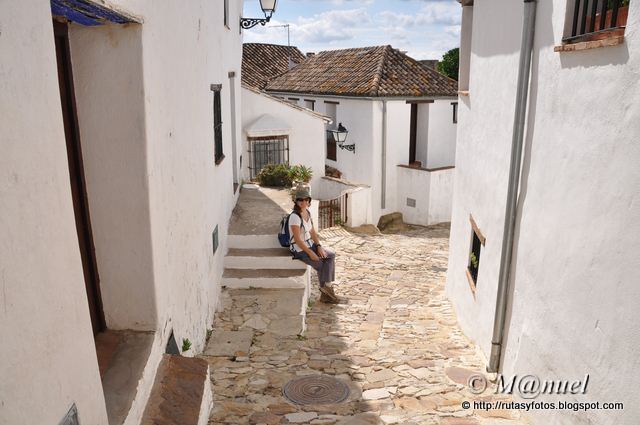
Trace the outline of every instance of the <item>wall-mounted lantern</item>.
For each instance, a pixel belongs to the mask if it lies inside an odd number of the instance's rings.
[[[348,145],[345,144],[348,135],[348,131],[340,122],[336,130],[326,130],[332,134],[334,140],[341,149],[344,149],[355,153],[355,143]]]
[[[249,29],[259,24],[264,25],[269,22],[273,13],[275,12],[277,0],[260,0],[260,5],[265,17],[264,19],[260,18],[240,18],[240,25],[242,29]]]

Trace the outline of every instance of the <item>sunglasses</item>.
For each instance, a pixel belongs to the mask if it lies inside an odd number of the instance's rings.
[[[296,202],[305,201],[311,202],[311,198],[300,198],[296,199]]]

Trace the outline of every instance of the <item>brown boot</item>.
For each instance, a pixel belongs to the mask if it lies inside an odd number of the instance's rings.
[[[322,295],[320,300],[323,302],[327,302],[328,301],[323,301],[323,295],[327,300],[331,300],[329,302],[337,304],[340,301],[333,290],[333,288],[329,286],[321,286],[319,289]]]
[[[321,301],[319,302],[330,304],[337,304],[340,302],[334,300],[327,295],[323,293],[322,292],[319,300]]]

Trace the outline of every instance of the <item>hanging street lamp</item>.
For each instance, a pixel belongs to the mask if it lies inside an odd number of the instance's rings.
[[[260,5],[265,17],[264,19],[260,18],[240,18],[240,25],[242,29],[249,29],[259,24],[264,25],[269,22],[274,12],[275,12],[277,0],[260,0]]]

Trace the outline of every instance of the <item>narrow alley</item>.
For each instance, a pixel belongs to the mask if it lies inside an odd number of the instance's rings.
[[[345,300],[339,305],[320,304],[315,272],[312,276],[312,292],[307,313],[307,331],[301,336],[281,336],[265,331],[273,306],[264,295],[266,289],[253,289],[257,294],[253,298],[249,291],[223,290],[223,307],[216,316],[213,332],[244,330],[248,352],[238,352],[225,356],[203,356],[211,366],[214,402],[209,424],[275,424],[298,423],[323,424],[427,424],[466,425],[495,423],[506,424],[524,423],[514,410],[473,411],[462,407],[463,401],[477,399],[491,400],[492,391],[476,397],[468,391],[467,380],[470,375],[484,370],[484,362],[474,347],[457,326],[454,311],[444,294],[449,232],[447,224],[428,227],[412,227],[398,234],[355,234],[341,228],[333,228],[320,232],[325,244],[336,250],[339,284],[335,292]],[[293,378],[318,374],[334,376],[349,387],[349,398],[339,403],[298,405],[285,401],[282,388]]]

